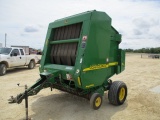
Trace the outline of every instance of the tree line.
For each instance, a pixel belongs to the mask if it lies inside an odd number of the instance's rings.
[[[155,47],[157,48],[147,48],[135,49],[136,50],[132,49],[123,49],[127,52],[140,53],[149,53],[160,54],[160,47]]]

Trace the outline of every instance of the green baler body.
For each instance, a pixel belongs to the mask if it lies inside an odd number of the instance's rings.
[[[80,89],[86,91],[88,91],[101,88],[103,85],[107,85],[108,83],[107,81],[110,77],[123,71],[125,67],[125,54],[123,50],[119,49],[119,44],[121,41],[121,36],[111,25],[111,19],[106,13],[97,11],[93,10],[95,11],[90,11],[79,14],[61,19],[55,21],[49,24],[48,30],[41,60],[40,73],[42,75],[52,74],[52,76],[49,81],[53,84],[57,82],[54,78],[59,78],[60,80],[59,84],[64,85],[63,82],[70,86],[70,82],[73,84],[72,89],[78,90]]]

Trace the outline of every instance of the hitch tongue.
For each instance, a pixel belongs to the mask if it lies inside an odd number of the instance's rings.
[[[20,104],[25,97],[25,92],[27,92],[28,96],[36,95],[42,88],[43,90],[43,86],[47,81],[48,80],[44,77],[45,78],[40,78],[34,85],[27,89],[26,88],[24,92],[19,94],[15,97],[11,96],[11,97],[12,98],[8,99],[9,103],[16,103]]]
[[[41,78],[33,85],[29,88],[27,89],[26,85],[25,87],[25,91],[24,92],[19,94],[15,97],[11,96],[11,97],[12,98],[8,99],[9,103],[16,103],[20,104],[21,103],[24,98],[25,100],[25,94],[27,91],[27,95],[30,96],[36,95],[40,90],[47,87],[51,87],[53,85],[51,84],[53,83],[49,82],[49,79],[53,77],[52,73],[46,72],[40,74],[41,76]],[[55,70],[57,71],[54,72],[58,74],[59,71]],[[50,86],[47,85],[50,84]],[[45,86],[46,85],[48,86]]]
[[[12,98],[8,99],[9,103],[19,103],[17,104],[21,103],[24,98],[24,94],[20,94],[15,97],[11,96],[11,97]]]
[[[10,99],[8,99],[9,103],[16,103],[16,101],[14,97],[12,95]]]

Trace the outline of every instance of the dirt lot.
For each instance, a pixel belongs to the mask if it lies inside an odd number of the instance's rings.
[[[126,54],[126,70],[122,73],[118,75],[113,76],[111,80],[122,80],[127,84],[128,88],[128,96],[126,101],[123,105],[119,106],[114,106],[108,103],[107,92],[103,98],[103,104],[99,110],[93,110],[90,108],[89,101],[86,100],[73,95],[56,90],[50,91],[50,89],[46,89],[42,90],[39,94],[35,96],[29,97],[29,116],[34,120],[94,120],[160,120],[160,59],[153,59],[145,57],[141,58],[139,54]],[[0,92],[0,120],[22,120],[25,116],[25,107],[24,101],[20,104],[8,104],[7,99],[12,95],[16,95],[24,90],[24,85],[26,84],[30,87],[39,77],[38,64],[35,69],[29,70],[26,68],[22,68],[12,69],[8,71],[7,75],[0,77],[0,85],[1,83]],[[20,83],[20,87],[17,86],[17,83]]]

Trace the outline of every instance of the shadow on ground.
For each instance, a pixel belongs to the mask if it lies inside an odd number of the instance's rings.
[[[103,98],[103,103],[100,109],[99,110],[95,110],[91,109],[90,104],[89,106],[89,101],[83,98],[76,96],[72,95],[68,93],[60,92],[62,93],[58,93],[43,97],[41,97],[34,102],[33,103],[31,106],[31,108],[34,113],[33,115],[29,116],[30,117],[34,120],[90,120],[110,120],[113,115],[119,111],[120,111],[124,110],[127,106],[127,102],[120,106],[116,106],[109,104],[109,102],[107,98],[107,94],[106,92]]]

